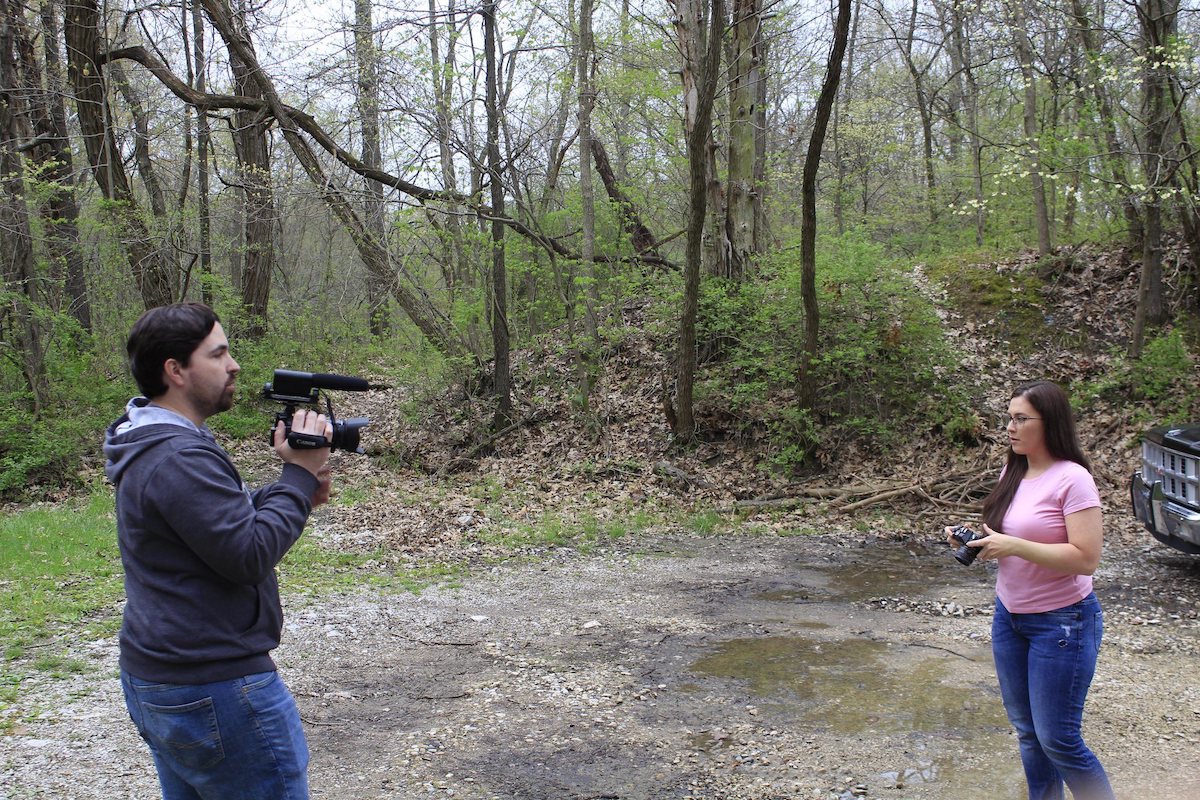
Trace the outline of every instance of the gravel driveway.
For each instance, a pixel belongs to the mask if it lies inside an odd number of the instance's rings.
[[[1024,794],[1015,742],[1004,717],[990,660],[991,577],[987,567],[960,568],[940,542],[875,542],[856,537],[699,536],[683,533],[630,538],[588,553],[562,548],[476,570],[456,586],[407,595],[358,591],[321,599],[289,597],[287,632],[276,658],[299,703],[313,753],[311,780],[314,798],[866,798],[1019,800]],[[1151,544],[1108,549],[1096,582],[1107,616],[1102,658],[1085,717],[1085,734],[1108,768],[1122,799],[1173,800],[1200,798],[1200,695],[1196,672],[1200,627],[1200,562]],[[79,645],[75,654],[96,666],[89,674],[62,679],[34,677],[21,687],[20,720],[0,741],[0,798],[83,800],[157,797],[150,760],[125,716],[115,675],[115,641]]]

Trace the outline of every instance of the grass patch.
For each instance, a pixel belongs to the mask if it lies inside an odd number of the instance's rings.
[[[3,642],[5,661],[21,657],[30,645],[52,637],[61,627],[87,625],[98,637],[113,632],[120,622],[110,611],[123,595],[122,571],[117,545],[112,498],[97,494],[82,502],[48,508],[35,508],[0,517],[0,638]]]
[[[714,510],[705,509],[695,512],[684,522],[686,529],[703,536],[709,536],[718,534],[728,529],[730,524],[721,514]]]
[[[365,586],[386,590],[399,590],[417,592],[433,584],[454,584],[467,567],[433,562],[397,569],[390,564],[392,558],[385,550],[363,553],[341,552],[324,547],[305,536],[296,543],[280,563],[280,587],[284,594],[302,593],[311,596],[320,596]]]
[[[478,538],[483,543],[517,551],[532,547],[550,547],[567,545],[577,534],[573,524],[567,521],[556,511],[547,511],[535,520],[524,522],[490,524],[480,531]]]
[[[613,513],[601,515],[586,503],[584,508],[573,512],[555,508],[543,510],[539,515],[523,520],[514,520],[509,513],[501,509],[490,516],[493,521],[483,528],[476,536],[481,543],[494,546],[520,557],[524,551],[558,547],[572,547],[583,553],[589,553],[606,544],[667,524],[663,516],[639,505],[626,504],[612,507]]]
[[[376,495],[375,486],[348,486],[346,487],[337,487],[330,501],[332,505],[351,508],[371,500]]]
[[[0,711],[17,701],[25,669],[58,677],[84,673],[92,667],[86,661],[66,655],[70,646],[46,643],[68,628],[74,638],[93,639],[113,634],[121,621],[113,609],[123,595],[123,583],[111,497],[98,494],[77,502],[50,507],[38,507],[0,516],[0,640],[3,644],[3,659],[0,663]],[[0,732],[16,722],[11,715],[0,716]],[[20,659],[26,665],[15,670],[8,665]]]

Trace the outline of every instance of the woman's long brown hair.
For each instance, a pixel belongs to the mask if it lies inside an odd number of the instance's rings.
[[[1041,417],[1046,445],[1049,452],[1055,459],[1072,461],[1091,471],[1090,463],[1083,451],[1079,441],[1074,416],[1068,397],[1061,387],[1051,381],[1039,380],[1019,385],[1011,396],[1015,398],[1024,396]],[[1010,445],[1004,474],[996,486],[984,501],[983,520],[991,529],[1002,533],[1002,523],[1014,496],[1029,467],[1027,456],[1015,454]]]

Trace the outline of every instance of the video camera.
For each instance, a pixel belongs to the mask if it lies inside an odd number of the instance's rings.
[[[275,369],[272,383],[264,384],[263,398],[284,404],[284,409],[275,413],[275,421],[267,442],[274,444],[274,429],[280,421],[284,422],[288,444],[295,449],[313,449],[328,447],[332,450],[340,449],[361,454],[364,452],[359,443],[361,429],[370,423],[367,417],[355,417],[344,420],[336,420],[329,397],[325,398],[328,419],[333,427],[332,441],[320,436],[292,432],[291,422],[298,404],[317,405],[320,401],[322,389],[362,392],[373,388],[368,381],[361,378],[331,374],[312,373]]]

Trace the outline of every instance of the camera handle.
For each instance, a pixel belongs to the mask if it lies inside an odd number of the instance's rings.
[[[284,421],[287,442],[290,447],[296,450],[310,450],[331,447],[332,442],[321,435],[293,432],[291,428],[291,422],[296,410],[296,403],[286,403],[283,411],[276,414],[276,421]],[[331,401],[326,396],[327,417],[331,425],[335,424],[335,419]]]

